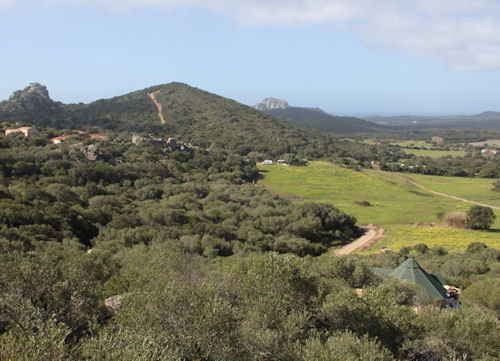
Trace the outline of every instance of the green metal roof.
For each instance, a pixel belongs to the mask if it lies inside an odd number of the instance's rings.
[[[428,273],[420,267],[420,266],[413,258],[409,258],[387,275],[413,283],[417,284],[423,287],[424,291],[430,296],[433,301],[441,300],[446,298],[446,291],[444,288],[442,283],[438,277]]]

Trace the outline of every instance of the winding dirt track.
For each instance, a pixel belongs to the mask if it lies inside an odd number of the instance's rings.
[[[385,230],[381,228],[379,229],[373,226],[363,227],[367,232],[363,236],[341,248],[334,251],[335,254],[340,255],[347,255],[353,252],[358,249],[365,249],[372,246],[379,240],[385,237]]]
[[[347,245],[334,251],[335,254],[340,255],[347,255],[361,248],[361,250],[365,249],[372,246],[379,240],[385,237],[385,229],[375,229],[377,227],[369,226],[364,228],[367,232],[361,237]],[[447,194],[440,192],[432,190],[418,183],[407,177],[402,177],[414,186],[433,194],[464,202],[485,207],[489,207],[493,209],[500,210],[500,207],[478,202]],[[383,173],[387,172],[379,171]]]
[[[155,95],[161,91],[159,90],[156,91],[148,94],[148,96],[151,98],[158,110],[158,114],[161,121],[161,124],[165,124],[166,122],[163,116],[162,111],[162,104],[156,99]]]
[[[417,187],[434,194],[460,201],[468,203],[486,207],[489,207],[493,209],[500,210],[500,207],[486,204],[474,201],[469,200],[440,192],[434,191],[414,181],[409,178],[405,177],[406,180],[411,184]]]

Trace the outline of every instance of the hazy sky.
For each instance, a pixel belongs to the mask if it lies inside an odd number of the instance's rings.
[[[178,81],[252,105],[269,96],[281,98],[296,106],[318,106],[334,114],[469,114],[490,110],[500,110],[500,0],[195,0],[0,0],[0,99],[7,99],[14,90],[23,88],[34,80],[46,85],[53,99],[65,102],[86,102],[119,95],[153,85]]]

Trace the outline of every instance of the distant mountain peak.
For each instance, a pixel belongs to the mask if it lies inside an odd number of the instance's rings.
[[[266,97],[261,103],[255,105],[254,108],[260,111],[268,110],[281,109],[285,109],[290,108],[289,104],[284,100],[270,97]]]
[[[33,82],[27,87],[22,90],[17,90],[10,96],[9,101],[14,107],[20,110],[33,110],[41,108],[50,107],[54,106],[54,101],[50,98],[49,93],[46,86],[44,86],[36,82]]]

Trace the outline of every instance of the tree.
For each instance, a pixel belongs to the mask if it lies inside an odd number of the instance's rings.
[[[493,183],[494,187],[493,190],[496,191],[500,191],[500,178],[499,178]]]
[[[470,218],[470,227],[473,229],[489,229],[493,223],[496,217],[492,209],[488,207],[478,206],[472,206],[467,213]]]

